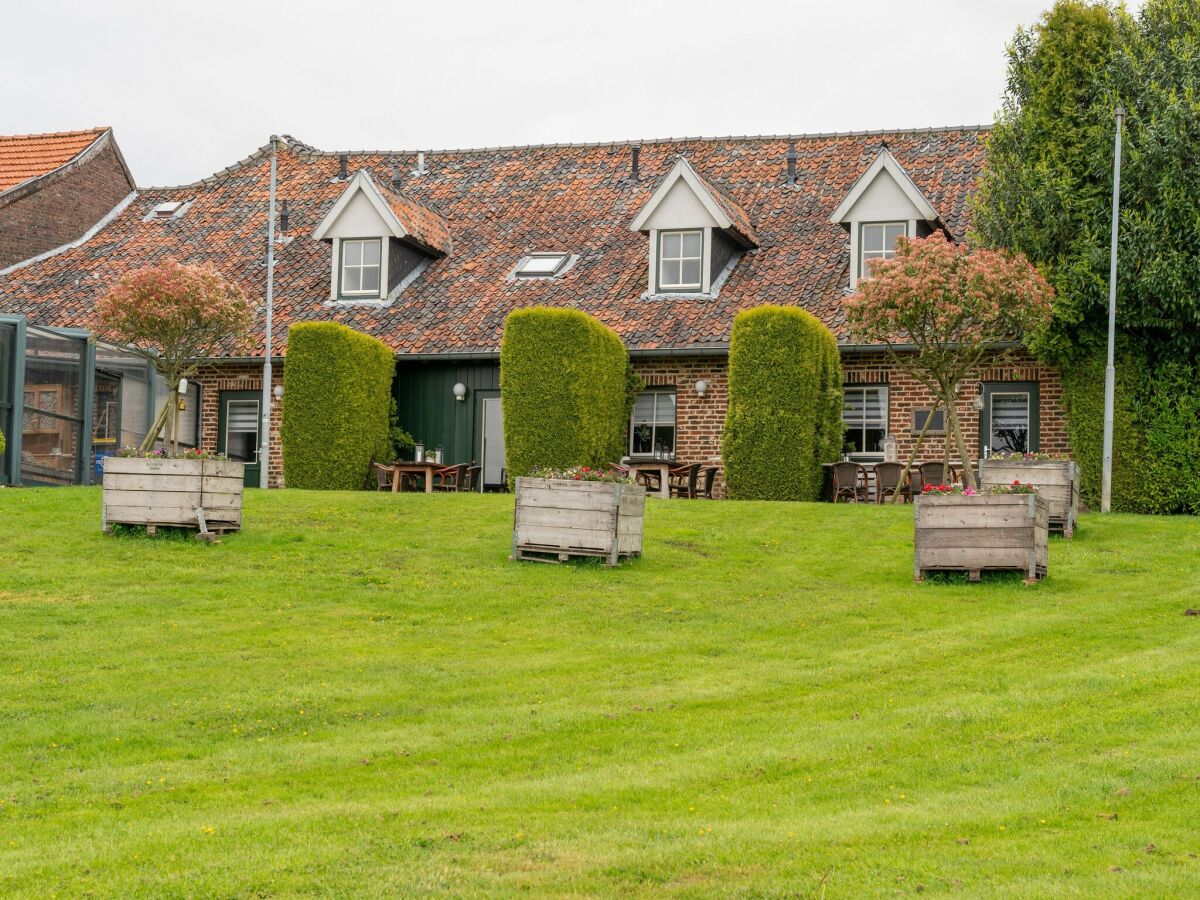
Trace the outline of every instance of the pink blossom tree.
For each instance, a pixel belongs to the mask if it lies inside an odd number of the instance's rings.
[[[922,239],[898,239],[894,258],[872,262],[869,278],[859,281],[857,292],[844,302],[851,335],[864,342],[885,344],[888,359],[926,387],[945,411],[948,458],[950,441],[954,441],[963,466],[963,484],[973,489],[976,485],[955,402],[958,384],[986,360],[991,364],[1002,364],[1022,337],[1044,327],[1050,319],[1053,289],[1023,255],[981,249],[971,250],[936,233]]]
[[[222,351],[238,351],[248,342],[255,315],[255,306],[241,287],[228,281],[211,265],[183,265],[172,259],[160,265],[128,272],[96,305],[100,336],[124,345],[149,360],[170,387],[171,393],[140,447],[142,453],[151,449],[165,425],[168,439],[177,450],[176,424],[178,405],[175,393],[182,379],[192,377],[204,361]]]

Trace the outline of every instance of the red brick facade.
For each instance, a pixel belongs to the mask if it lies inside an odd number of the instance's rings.
[[[216,451],[218,447],[219,413],[220,394],[224,391],[262,391],[262,365],[258,363],[206,366],[193,380],[201,388],[201,427],[200,444],[202,449]],[[280,438],[281,404],[272,397],[270,447],[269,483],[272,488],[284,488]],[[277,362],[273,364],[272,377],[273,386],[283,384],[283,362]]]
[[[0,268],[33,257],[79,238],[106,215],[135,189],[114,142],[110,136],[107,143],[91,155],[85,155],[60,169],[17,188],[0,198]]]
[[[722,466],[721,441],[728,399],[727,363],[724,357],[680,357],[635,359],[634,367],[648,387],[674,387],[676,392],[676,455],[679,460]],[[1041,365],[1024,353],[1007,366],[987,368],[961,386],[958,408],[968,449],[974,459],[978,454],[980,413],[972,405],[983,383],[1010,382],[1036,382],[1039,386],[1040,451],[1059,453],[1069,452],[1059,375],[1055,369]],[[916,437],[911,428],[913,410],[930,408],[933,397],[909,376],[889,365],[880,354],[847,354],[843,359],[845,384],[887,384],[889,431],[896,437],[901,460],[912,449]],[[219,400],[222,391],[261,391],[262,365],[240,363],[206,368],[194,379],[201,387],[201,447],[214,450],[218,447]],[[279,435],[280,403],[272,401],[270,479],[271,487],[284,487]],[[927,435],[921,454],[922,459],[941,459],[945,439],[940,435]],[[283,384],[283,362],[273,366],[273,384]],[[724,496],[724,477],[719,477],[714,487],[718,496]],[[695,390],[698,381],[707,382],[703,397]]]
[[[669,357],[637,360],[633,366],[648,386],[675,386],[677,398],[676,419],[676,456],[681,460],[712,465],[721,465],[721,439],[728,398],[727,366],[725,357]],[[1044,452],[1069,453],[1060,377],[1055,369],[1039,364],[1023,352],[1009,365],[984,369],[977,377],[963,383],[959,393],[958,411],[969,453],[976,459],[980,449],[979,436],[980,413],[972,405],[984,382],[1038,382],[1039,389],[1040,450]],[[886,384],[888,388],[888,429],[897,439],[901,461],[912,449],[917,438],[911,427],[913,411],[932,407],[932,395],[908,375],[887,363],[881,354],[847,354],[843,356],[844,384]],[[922,459],[941,459],[944,448],[944,436],[927,435],[920,455]],[[695,391],[696,382],[703,379],[709,383],[704,398]],[[717,482],[723,496],[723,479]]]

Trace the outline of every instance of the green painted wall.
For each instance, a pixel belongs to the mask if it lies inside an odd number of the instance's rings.
[[[394,388],[400,423],[416,440],[430,449],[442,446],[447,464],[466,463],[479,459],[483,397],[499,395],[499,362],[436,363],[408,362],[398,358]],[[453,386],[460,382],[467,387],[465,401],[457,401],[453,394]]]

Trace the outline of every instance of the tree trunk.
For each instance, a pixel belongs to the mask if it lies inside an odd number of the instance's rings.
[[[911,476],[911,470],[922,445],[934,416],[942,403],[938,399],[934,404],[927,417],[918,436],[917,440],[908,458],[899,480],[897,490],[892,499],[892,503],[900,503],[903,497],[904,489],[907,481]]]
[[[168,414],[170,410],[169,400],[158,413],[155,419],[138,448],[139,452],[145,453],[152,449],[154,444],[166,423]]]
[[[947,424],[950,431],[947,435],[947,447],[949,447],[949,440],[951,432],[956,440],[959,455],[963,466],[963,473],[962,482],[964,487],[977,488],[971,464],[969,458],[964,438],[962,432],[956,407],[952,402],[947,409]]]

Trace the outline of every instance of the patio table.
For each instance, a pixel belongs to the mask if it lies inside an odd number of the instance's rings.
[[[426,461],[422,462],[403,461],[392,464],[392,492],[400,492],[401,474],[424,475],[425,493],[433,493],[433,471],[444,468],[444,464]]]
[[[677,467],[677,463],[670,460],[631,460],[629,464],[630,471],[636,482],[636,476],[640,472],[656,473],[659,478],[659,489],[657,496],[663,499],[670,499],[669,473],[671,469]],[[648,496],[655,496],[649,493]]]

